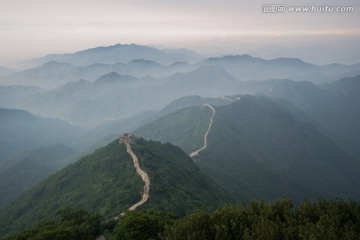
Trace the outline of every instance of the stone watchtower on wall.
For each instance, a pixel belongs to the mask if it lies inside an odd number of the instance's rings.
[[[124,133],[124,134],[120,136],[119,141],[120,145],[122,143],[126,143],[135,144],[135,139],[134,134],[130,133]]]

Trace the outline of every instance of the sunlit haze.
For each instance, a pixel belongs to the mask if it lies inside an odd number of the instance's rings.
[[[171,0],[120,0],[64,0],[60,1],[38,0],[0,0],[0,64],[8,65],[17,60],[37,57],[52,53],[73,52],[92,47],[131,43],[155,46],[161,48],[188,48],[205,55],[238,54],[248,53],[267,58],[279,56],[295,56],[314,63],[322,64],[333,62],[353,63],[360,62],[359,44],[360,40],[360,5],[359,1],[310,1],[288,0],[280,2],[288,6],[350,6],[355,8],[352,12],[292,12],[264,13],[262,8],[264,4],[278,4],[274,2],[229,0],[225,1],[213,0]]]

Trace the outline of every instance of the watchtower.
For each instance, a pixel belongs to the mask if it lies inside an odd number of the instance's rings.
[[[135,144],[135,138],[133,133],[124,133],[124,134],[120,136],[119,141],[120,145],[122,143],[126,143]]]

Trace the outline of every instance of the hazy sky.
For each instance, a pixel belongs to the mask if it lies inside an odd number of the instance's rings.
[[[294,54],[305,48],[315,49],[319,46],[325,46],[318,51],[328,52],[329,47],[335,47],[334,56],[342,51],[343,55],[353,61],[359,51],[360,33],[360,1],[356,0],[352,1],[342,0],[338,1],[328,0],[324,1],[292,0],[273,1],[235,0],[126,0],[0,0],[0,64],[23,58],[30,58],[52,53],[70,52],[102,45],[124,44],[131,43],[153,45],[175,48],[183,47],[192,49],[201,53],[209,54],[259,52],[265,55],[275,51],[279,52],[283,50],[267,46],[280,46],[291,50]],[[354,6],[354,12],[348,13],[292,13],[287,11],[283,13],[262,13],[262,4],[275,4],[279,2],[291,6],[321,5],[336,6]]]

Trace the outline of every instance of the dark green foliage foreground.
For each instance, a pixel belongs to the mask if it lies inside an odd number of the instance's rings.
[[[348,200],[319,200],[313,203],[305,201],[296,208],[289,199],[282,199],[268,205],[263,201],[249,203],[246,207],[242,206],[228,205],[210,213],[204,209],[197,210],[181,218],[176,219],[174,215],[157,211],[153,209],[128,213],[120,218],[115,227],[109,222],[101,222],[100,216],[90,214],[83,211],[66,209],[59,212],[60,220],[56,221],[45,221],[8,239],[12,240],[33,239],[94,239],[101,234],[101,230],[106,229],[104,235],[111,240],[144,240],[148,239],[171,240],[216,240],[265,239],[269,240],[286,239],[296,240],[305,239],[325,239],[332,240],[347,239],[351,240],[360,239],[360,203]]]
[[[103,219],[100,215],[95,214],[91,214],[83,210],[80,210],[67,208],[58,211],[57,215],[60,219],[57,221],[50,220],[44,221],[14,236],[7,239],[11,240],[40,240],[38,239],[47,240],[79,240],[77,239],[89,240],[94,239],[102,233]]]
[[[203,239],[213,240],[248,239],[265,239],[269,240],[274,239],[332,239],[336,240],[341,239],[360,239],[360,206],[358,202],[340,200],[332,201],[320,200],[315,203],[311,203],[307,201],[303,202],[299,207],[295,208],[290,200],[279,200],[272,204],[266,204],[263,202],[251,202],[247,207],[237,206],[226,206],[212,213],[202,210],[198,210],[175,222],[172,226],[168,226],[163,234],[162,239],[166,240]]]
[[[171,224],[175,221],[176,215],[160,212],[153,209],[148,210],[140,212],[131,212],[122,217],[122,218],[118,223],[115,228],[112,235],[111,240],[115,240],[119,239],[126,240],[135,240],[154,239],[152,240],[160,239],[159,236],[164,230],[166,225]]]

